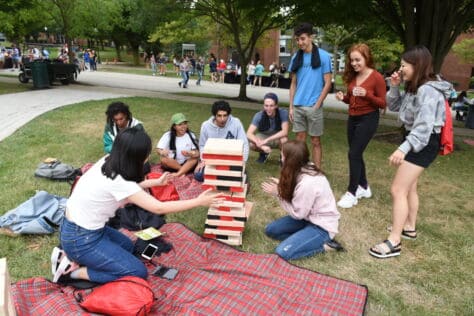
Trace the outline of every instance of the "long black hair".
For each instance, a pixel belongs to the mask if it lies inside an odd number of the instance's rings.
[[[140,182],[144,180],[144,163],[151,153],[152,147],[151,139],[145,131],[135,128],[127,128],[119,133],[116,138],[111,152],[102,167],[102,173],[109,178],[115,179],[118,174],[128,181]]]
[[[128,105],[124,103],[119,101],[120,102],[114,102],[109,105],[105,113],[107,118],[107,124],[109,124],[112,128],[114,124],[114,119],[113,119],[117,114],[122,113],[127,117],[128,122],[132,121],[132,114],[129,109]]]
[[[172,124],[170,128],[170,139],[169,146],[170,150],[175,151],[174,159],[175,157],[176,159],[176,138],[177,136],[176,131],[174,128],[175,124]],[[186,132],[189,136],[192,142],[196,148],[199,148],[197,141],[193,136],[188,127],[186,131]]]

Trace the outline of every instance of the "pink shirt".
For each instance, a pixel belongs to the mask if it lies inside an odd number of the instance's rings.
[[[295,188],[293,198],[290,203],[280,198],[280,204],[288,213],[293,219],[306,220],[327,230],[332,240],[338,232],[338,225],[340,214],[337,209],[335,199],[327,178],[323,175],[313,175],[301,173],[298,178],[298,182]]]

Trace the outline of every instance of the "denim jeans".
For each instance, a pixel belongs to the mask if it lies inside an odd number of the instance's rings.
[[[146,279],[147,275],[147,270],[143,262],[142,262],[132,254],[134,246],[132,242],[129,238],[118,231],[107,226],[103,228],[95,230],[87,230],[64,218],[60,231],[60,242],[69,259],[87,268],[87,272],[91,281],[99,283],[105,283],[119,278],[125,276],[135,276]]]
[[[379,121],[379,111],[377,110],[367,114],[356,116],[349,116],[347,123],[347,136],[349,147],[348,155],[350,176],[349,183],[347,191],[355,195],[358,185],[360,185],[365,188],[367,187],[368,183],[366,176],[365,164],[363,158],[363,154],[368,144],[374,135],[377,129]]]
[[[296,220],[289,216],[285,216],[267,225],[265,229],[266,235],[274,239],[283,241],[276,247],[275,251],[279,256],[286,260],[294,259],[298,259],[320,253],[324,252],[324,244],[331,239],[327,231],[320,227],[312,223],[305,220]]]

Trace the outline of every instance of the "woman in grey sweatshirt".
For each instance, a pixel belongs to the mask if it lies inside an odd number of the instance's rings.
[[[389,158],[389,163],[398,167],[391,188],[393,203],[392,217],[393,221],[388,239],[370,249],[369,253],[373,256],[379,258],[387,258],[401,255],[401,238],[412,240],[416,239],[416,220],[419,204],[417,189],[417,180],[422,173],[435,159],[440,149],[440,133],[445,121],[445,98],[449,97],[453,86],[449,83],[441,80],[432,73],[432,56],[425,46],[416,46],[403,53],[399,71],[393,73],[390,79],[390,90],[386,97],[388,106],[390,110],[399,112],[399,120],[403,123],[406,130],[405,139]],[[404,93],[400,92],[399,87],[402,80],[404,81]]]

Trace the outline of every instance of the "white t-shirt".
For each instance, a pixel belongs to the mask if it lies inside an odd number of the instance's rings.
[[[176,159],[179,164],[183,164],[188,158],[183,155],[181,151],[188,151],[197,149],[190,138],[188,132],[186,134],[180,137],[176,137]],[[170,136],[172,132],[168,131],[162,136],[157,145],[157,149],[165,149],[169,150]],[[196,136],[191,132],[192,137],[196,140]]]
[[[118,175],[113,180],[102,174],[101,168],[105,161],[105,156],[90,169],[83,175],[77,183],[72,194],[67,202],[67,210],[69,218],[76,224],[86,229],[93,230],[103,228],[108,220],[115,215],[116,210],[125,204],[127,198],[143,189],[135,181],[127,181]]]

